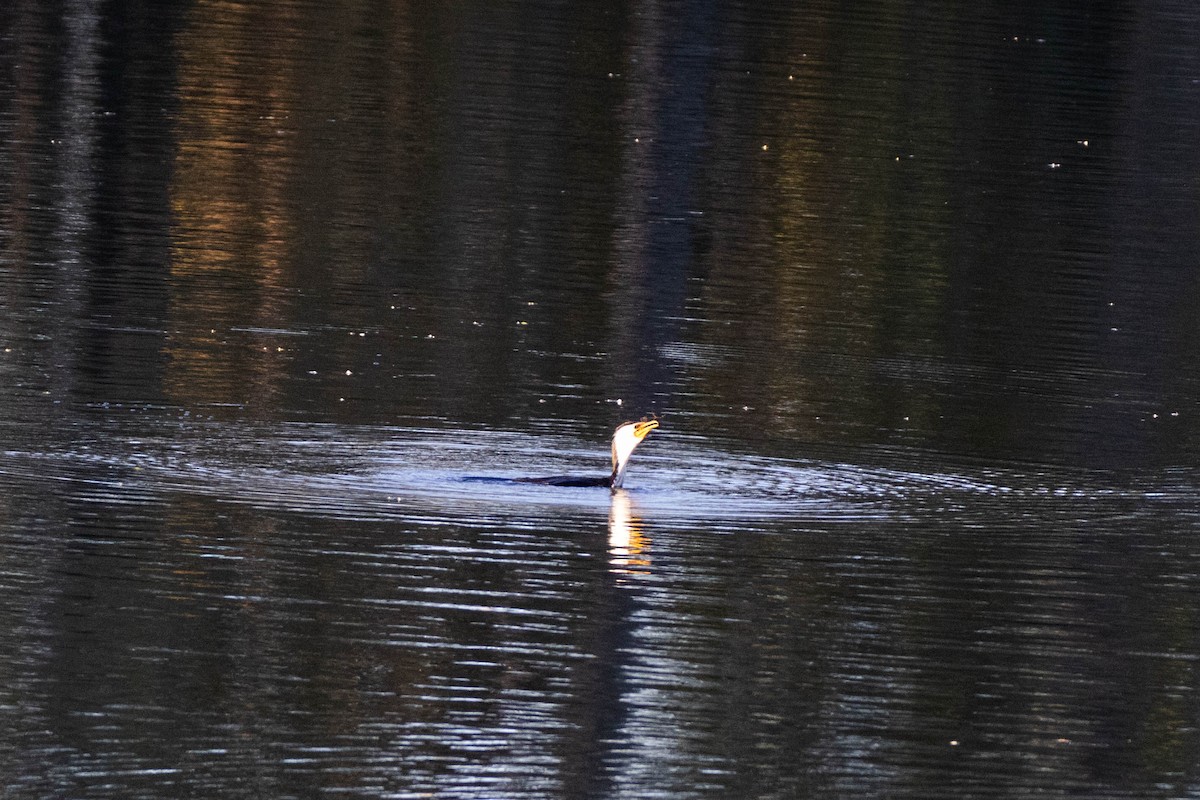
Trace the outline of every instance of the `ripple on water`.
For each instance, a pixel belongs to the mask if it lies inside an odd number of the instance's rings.
[[[140,419],[137,434],[111,430],[57,449],[5,452],[0,463],[0,472],[72,484],[86,498],[111,502],[141,502],[170,492],[192,493],[229,502],[304,514],[370,521],[400,519],[414,525],[468,524],[536,528],[542,520],[575,516],[588,520],[608,511],[612,497],[608,489],[560,487],[514,482],[505,479],[532,474],[603,473],[607,468],[605,449],[566,435],[435,428],[388,428],[323,425],[183,424],[171,419],[149,432]],[[999,502],[1067,503],[1134,496],[1166,503],[1196,496],[1176,475],[1173,488],[1136,489],[1105,486],[1087,476],[1054,476],[1034,470],[921,471],[813,460],[775,458],[724,452],[704,439],[664,435],[638,453],[628,476],[626,494],[639,512],[665,524],[714,521],[789,519],[828,522],[896,518],[942,511],[986,513]]]

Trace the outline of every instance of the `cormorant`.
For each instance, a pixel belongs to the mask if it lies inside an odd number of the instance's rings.
[[[516,479],[520,482],[569,487],[609,487],[615,489],[622,486],[629,459],[633,451],[650,432],[660,426],[657,420],[645,420],[638,422],[625,422],[617,427],[612,438],[612,475],[601,477],[554,476]]]

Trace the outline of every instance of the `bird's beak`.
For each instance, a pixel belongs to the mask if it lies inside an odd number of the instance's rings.
[[[634,434],[640,441],[653,430],[659,427],[659,422],[656,420],[651,420],[635,423],[634,430]]]

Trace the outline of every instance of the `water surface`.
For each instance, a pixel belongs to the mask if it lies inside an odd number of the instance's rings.
[[[67,3],[58,9],[17,2],[0,20],[0,686],[0,772],[11,797],[1186,797],[1198,793],[1200,444],[1197,236],[1197,12],[1173,1],[1097,8],[738,4],[187,4]],[[622,492],[507,483],[518,475],[608,472],[608,437],[616,423],[654,412],[663,422],[636,453]]]

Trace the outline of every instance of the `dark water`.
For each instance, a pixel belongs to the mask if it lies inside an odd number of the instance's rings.
[[[0,9],[0,779],[9,798],[306,797],[1196,797],[1200,780],[1200,10],[1180,0],[1129,4],[543,3],[71,2],[13,2]],[[617,421],[660,415],[619,493],[463,479],[608,470],[607,438]]]

